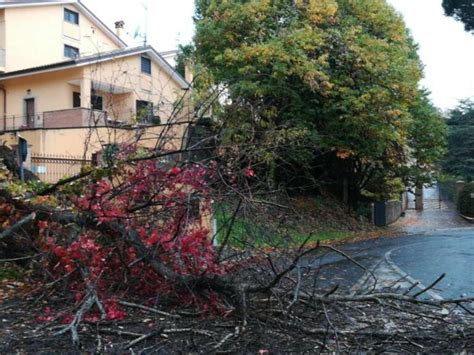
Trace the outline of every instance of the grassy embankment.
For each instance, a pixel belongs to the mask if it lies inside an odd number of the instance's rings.
[[[374,230],[372,225],[358,221],[351,212],[335,199],[330,197],[305,197],[290,200],[291,208],[286,209],[270,208],[256,210],[243,208],[234,219],[230,232],[228,231],[234,210],[230,204],[220,205],[215,208],[215,215],[218,231],[217,240],[220,245],[228,235],[228,243],[234,247],[243,248],[247,246],[264,247],[297,247],[307,240],[310,244],[319,241],[339,242],[354,237],[362,232]]]

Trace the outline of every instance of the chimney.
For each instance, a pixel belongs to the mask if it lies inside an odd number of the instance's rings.
[[[124,26],[125,24],[126,23],[122,20],[115,22],[116,35],[121,38],[122,38]]]

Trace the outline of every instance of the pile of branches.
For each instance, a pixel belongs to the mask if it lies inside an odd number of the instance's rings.
[[[109,352],[130,351],[134,353],[189,351],[189,352],[256,353],[279,352],[283,351],[300,352],[390,351],[395,352],[472,352],[474,341],[474,317],[460,307],[471,299],[435,301],[396,293],[372,293],[356,295],[341,295],[331,290],[323,294],[310,286],[317,277],[318,270],[311,271],[297,268],[295,273],[289,273],[270,292],[250,294],[246,300],[246,314],[233,309],[223,314],[210,313],[193,306],[177,305],[162,297],[156,298],[153,304],[144,305],[142,299],[135,298],[135,302],[119,300],[118,304],[127,311],[127,319],[110,321],[84,318],[80,326],[81,340],[80,349],[93,352]],[[0,351],[25,350],[68,350],[72,346],[67,337],[52,336],[63,331],[64,325],[58,324],[59,318],[53,314],[52,321],[37,325],[20,334],[14,333],[4,338]],[[50,300],[51,307],[58,306],[66,301],[64,297]],[[18,323],[23,323],[27,319],[19,317],[13,312]]]
[[[460,350],[470,349],[473,331],[468,308],[462,306],[474,300],[466,299],[436,301],[420,299],[421,294],[372,293],[348,296],[337,293],[337,287],[323,292],[316,287],[319,269],[306,266],[329,252],[338,253],[360,268],[364,267],[339,250],[324,245],[309,245],[310,236],[297,246],[285,249],[233,239],[232,228],[242,203],[256,202],[251,187],[254,172],[249,166],[238,173],[211,161],[206,165],[186,162],[165,165],[153,151],[146,155],[135,146],[124,146],[116,157],[117,165],[87,172],[44,189],[27,200],[15,198],[3,190],[3,199],[23,215],[0,234],[0,239],[13,238],[28,226],[35,255],[35,264],[44,284],[34,297],[49,300],[50,304],[35,319],[46,323],[28,339],[45,339],[45,331],[60,337],[70,334],[73,345],[96,351],[135,349],[149,351],[164,347],[170,350],[209,351],[289,350],[298,351],[341,351],[349,349],[439,350],[446,346],[446,338]],[[221,228],[211,233],[209,221],[211,202],[222,203],[231,198],[238,200],[236,211],[223,223]],[[141,325],[125,329],[118,325],[130,322]],[[12,336],[7,344],[11,347],[19,340]]]

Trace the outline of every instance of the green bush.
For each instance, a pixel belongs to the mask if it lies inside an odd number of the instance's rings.
[[[458,208],[461,214],[471,217],[474,217],[474,199],[471,198],[471,194],[474,194],[474,182],[473,184],[472,182],[467,184],[459,194],[458,199]]]

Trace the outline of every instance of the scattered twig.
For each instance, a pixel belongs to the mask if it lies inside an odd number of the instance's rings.
[[[181,333],[191,333],[203,335],[210,337],[211,337],[215,336],[215,332],[214,334],[213,332],[201,329],[187,328],[174,328],[172,329],[165,329],[161,332],[164,334]]]
[[[430,290],[431,289],[443,279],[446,275],[444,272],[443,274],[438,277],[434,282],[427,287],[420,291],[414,295],[413,294],[413,298],[416,298],[422,294]]]
[[[95,303],[94,297],[90,296],[85,299],[82,305],[76,313],[73,320],[70,324],[54,334],[55,335],[61,335],[69,331],[71,331],[72,341],[75,346],[79,345],[79,337],[77,329],[85,313],[90,310]]]
[[[107,328],[103,328],[99,330],[100,333],[104,333],[115,334],[122,336],[126,336],[139,337],[143,336],[143,334],[123,330],[119,330]]]
[[[288,306],[288,310],[290,310],[299,299],[300,290],[301,284],[301,267],[298,267],[297,270],[297,283],[295,288],[294,293],[293,299]]]
[[[162,328],[157,330],[156,330],[144,335],[143,335],[127,344],[124,348],[127,349],[131,348],[141,342],[145,340],[153,337],[158,335],[162,333],[163,329]]]
[[[16,258],[4,259],[0,259],[0,262],[12,262],[26,260],[33,259],[43,255],[43,253],[41,253],[31,256],[20,257]]]
[[[411,285],[403,294],[403,295],[407,295],[415,288],[419,285],[419,281],[417,281]]]
[[[212,349],[214,351],[222,347],[225,343],[231,339],[239,336],[240,332],[240,327],[238,326],[236,327],[234,332],[228,334],[217,343]]]
[[[161,311],[157,309],[137,304],[124,301],[118,301],[119,304],[128,307],[136,308],[144,310],[153,313],[173,318],[181,318],[180,316],[176,314],[172,314],[167,312]]]

